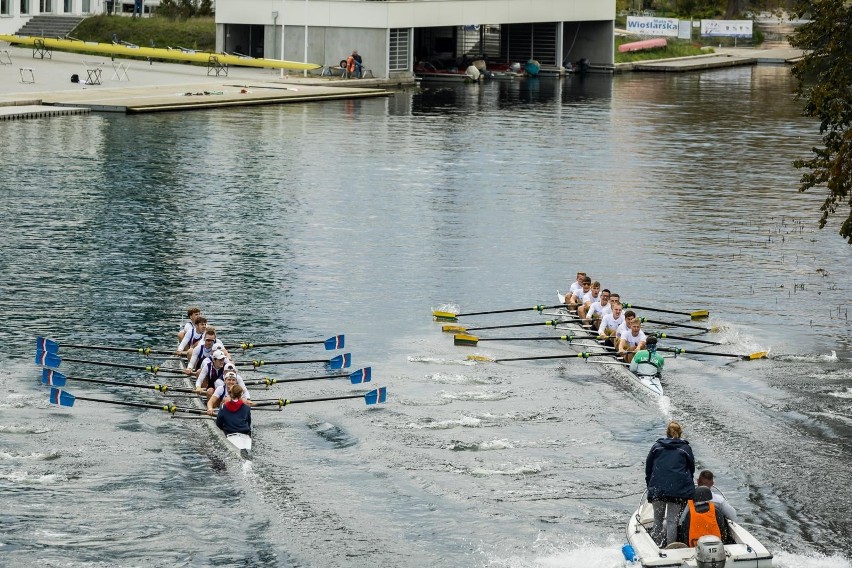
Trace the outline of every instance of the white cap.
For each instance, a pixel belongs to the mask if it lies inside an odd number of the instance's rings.
[[[233,370],[231,371],[236,371],[236,368],[234,364],[230,362],[227,362],[224,368],[226,371]]]
[[[235,372],[231,371],[232,372],[228,372],[225,374],[225,378],[229,378],[232,377],[236,379],[237,376]]]
[[[218,349],[212,353],[212,358],[215,360],[222,360],[226,358],[226,357],[223,351]]]

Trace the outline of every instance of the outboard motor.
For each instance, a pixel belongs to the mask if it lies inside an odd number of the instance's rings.
[[[589,70],[590,62],[588,58],[582,58],[577,61],[574,67],[575,71],[581,74],[585,74]]]
[[[695,555],[696,563],[698,568],[724,568],[726,561],[726,556],[723,542],[717,537],[713,535],[706,535],[699,538],[695,547]]]

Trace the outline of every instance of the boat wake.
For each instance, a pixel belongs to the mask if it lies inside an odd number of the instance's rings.
[[[795,362],[838,362],[839,360],[835,350],[828,354],[797,354],[777,355],[772,358],[780,361]]]
[[[483,402],[504,400],[510,397],[512,395],[507,391],[488,392],[478,391],[456,392],[441,391],[439,394],[443,399],[447,399],[453,401],[478,401]]]
[[[473,366],[477,365],[475,361],[452,359],[445,359],[427,356],[408,356],[408,361],[418,363],[428,363],[444,365],[452,365]]]
[[[505,469],[476,468],[469,471],[470,475],[477,477],[506,476],[521,476],[538,474],[542,472],[544,468],[541,464],[535,463],[530,464],[525,464],[517,465],[507,464]]]
[[[461,374],[452,375],[441,373],[434,373],[436,374],[427,375],[426,378],[437,383],[444,384],[468,384],[491,385],[503,383],[503,380],[499,377],[473,377]]]

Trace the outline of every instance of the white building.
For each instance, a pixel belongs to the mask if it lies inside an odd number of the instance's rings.
[[[556,69],[585,57],[592,65],[608,67],[613,65],[615,0],[216,0],[217,51],[235,52],[256,57],[280,58],[335,66],[355,49],[363,56],[365,66],[377,77],[411,76],[416,62],[434,58],[459,59],[466,55],[487,55],[490,60],[508,63],[538,60],[544,69]]]

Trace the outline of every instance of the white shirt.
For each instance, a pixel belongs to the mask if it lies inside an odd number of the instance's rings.
[[[567,294],[566,298],[570,298],[574,294],[578,295],[582,295],[583,291],[582,290],[582,285],[575,281],[571,285],[569,289],[569,293]]]
[[[612,312],[603,316],[598,332],[599,335],[605,335],[605,330],[617,330],[624,321],[624,313],[620,314],[618,319],[614,318]]]
[[[583,295],[583,304],[590,304],[594,303],[599,300],[600,294],[600,290],[597,296],[594,295],[592,289],[591,289]]]
[[[205,358],[202,363],[199,369],[195,386],[197,389],[201,387],[204,380],[207,376],[210,370],[210,368],[213,364],[213,360],[210,358]],[[225,365],[232,362],[226,358],[225,361]]]
[[[188,348],[191,340],[196,334],[194,326],[189,330],[189,332],[185,334],[178,347],[178,351],[182,351]],[[201,339],[198,340],[202,342],[204,332],[201,332]]]
[[[225,384],[223,380],[217,379],[215,389],[213,396],[217,397],[219,400],[223,400],[225,393]],[[243,388],[243,392],[242,399],[251,400],[250,394],[241,376],[237,374],[237,383]]]
[[[193,349],[191,357],[188,364],[188,368],[194,369],[199,362],[199,358],[205,357],[209,358],[216,349],[220,349],[224,350],[224,346],[220,340],[216,339],[210,349],[207,349],[202,339]]]
[[[183,325],[182,330],[184,336],[189,333],[191,333],[194,327],[194,325],[192,321],[188,321]]]
[[[713,486],[711,488],[712,496],[712,501],[721,511],[725,517],[737,523],[737,514],[735,509],[730,505],[722,494]]]
[[[636,346],[645,341],[646,340],[646,336],[640,328],[638,335],[633,336],[632,330],[627,330],[629,331],[620,337],[625,340],[630,346]]]
[[[595,301],[597,302],[592,303],[590,307],[587,312],[586,316],[588,319],[592,319],[596,313],[601,315],[598,317],[602,317],[603,314],[605,314],[605,308],[610,307],[608,302],[606,306],[602,306],[600,301]],[[609,312],[611,314],[611,307]]]

